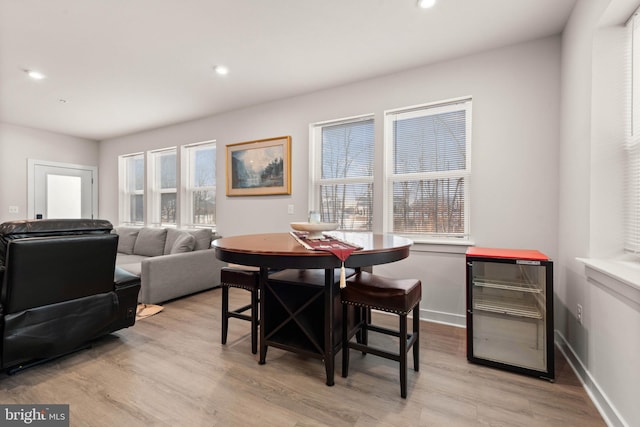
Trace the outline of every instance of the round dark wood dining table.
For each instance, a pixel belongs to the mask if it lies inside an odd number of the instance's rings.
[[[340,349],[334,337],[334,331],[340,328],[335,325],[334,314],[335,297],[339,292],[334,279],[334,269],[341,267],[342,263],[337,257],[328,252],[308,249],[301,245],[291,233],[267,233],[232,236],[216,239],[213,243],[217,259],[230,263],[256,267],[260,267],[260,355],[259,363],[264,365],[268,345],[278,346],[278,342],[272,342],[266,339],[264,325],[268,322],[269,310],[265,303],[269,269],[325,269],[324,302],[324,341],[323,352],[317,356],[324,361],[327,379],[326,384],[330,386],[334,384],[335,355]],[[358,269],[398,261],[408,257],[413,243],[410,239],[392,234],[378,234],[366,232],[332,232],[326,234],[359,247],[345,261],[345,267]]]

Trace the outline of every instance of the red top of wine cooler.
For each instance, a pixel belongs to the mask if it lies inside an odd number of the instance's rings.
[[[536,250],[510,249],[476,247],[470,247],[466,252],[467,256],[494,258],[519,259],[526,260],[536,260],[545,261],[550,259],[546,255]]]

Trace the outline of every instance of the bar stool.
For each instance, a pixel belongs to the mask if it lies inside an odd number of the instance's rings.
[[[226,344],[228,332],[228,322],[229,318],[235,318],[251,322],[251,342],[253,355],[257,353],[257,348],[259,317],[259,270],[253,270],[231,267],[223,267],[221,270],[222,304],[222,333],[221,340],[222,344]],[[251,292],[251,303],[233,310],[229,310],[229,287],[239,288]],[[252,310],[250,316],[243,313],[248,310]]]
[[[386,278],[362,271],[346,280],[346,287],[341,289],[341,299],[343,306],[342,351],[342,377],[347,377],[349,365],[349,348],[360,350],[363,354],[370,353],[377,356],[400,362],[400,375],[401,397],[406,399],[407,393],[407,353],[413,346],[413,357],[414,371],[419,371],[419,303],[421,299],[421,281],[416,279],[398,279]],[[368,331],[399,337],[399,352],[395,353],[368,345]],[[370,309],[379,310],[399,315],[399,331],[371,324]],[[356,306],[360,311],[360,316],[355,321],[355,325],[349,325],[347,314],[348,305]],[[407,333],[407,314],[413,311],[412,334]],[[358,342],[352,342],[350,338],[359,333]]]

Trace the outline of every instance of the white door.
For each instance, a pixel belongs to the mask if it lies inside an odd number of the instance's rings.
[[[29,177],[32,178],[29,187],[30,192],[28,209],[30,218],[41,219],[70,218],[93,218],[97,205],[97,184],[96,180],[97,168],[89,166],[74,165],[48,162],[33,160],[29,160]]]

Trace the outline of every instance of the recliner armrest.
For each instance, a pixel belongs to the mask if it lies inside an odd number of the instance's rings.
[[[114,273],[114,283],[116,287],[128,286],[129,285],[136,284],[140,283],[140,277],[137,276],[121,268],[116,266]]]

